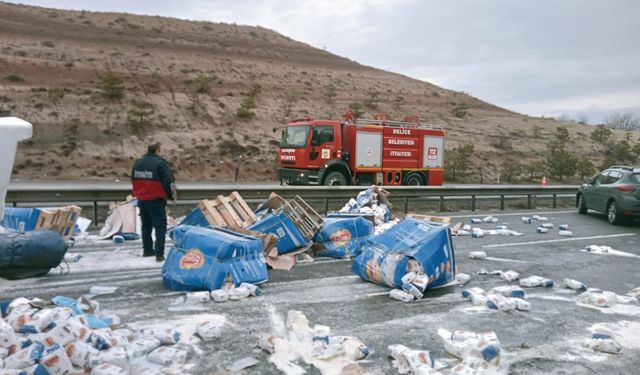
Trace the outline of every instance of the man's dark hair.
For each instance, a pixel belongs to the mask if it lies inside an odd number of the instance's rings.
[[[154,154],[156,153],[159,148],[160,150],[161,144],[157,142],[149,145],[148,145],[147,149],[148,153],[152,153]]]

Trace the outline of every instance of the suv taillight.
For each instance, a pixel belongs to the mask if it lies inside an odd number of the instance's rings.
[[[626,185],[619,185],[618,188],[620,192],[625,193],[631,193],[635,192],[636,188],[636,187],[632,185],[628,185],[624,184]]]

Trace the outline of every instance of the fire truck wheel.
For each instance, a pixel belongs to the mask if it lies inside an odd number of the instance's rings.
[[[334,172],[331,172],[326,176],[324,182],[325,180],[324,185],[331,186],[343,186],[347,185],[347,181],[343,174],[337,171],[332,171]]]
[[[413,173],[406,177],[406,179],[404,185],[414,186],[418,186],[425,185],[425,183],[421,175],[417,173]]]

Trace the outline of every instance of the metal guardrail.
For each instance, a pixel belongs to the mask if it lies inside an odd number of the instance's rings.
[[[505,199],[517,197],[526,197],[526,208],[531,209],[535,208],[535,198],[540,197],[551,197],[552,207],[556,209],[558,197],[575,196],[579,186],[526,186],[472,185],[468,186],[416,187],[410,186],[386,187],[396,205],[400,202],[403,213],[408,213],[411,203],[427,200],[437,200],[440,213],[445,211],[445,200],[469,198],[471,202],[471,210],[476,211],[478,200],[488,198],[500,200],[500,210],[505,210]],[[50,183],[17,183],[9,186],[6,202],[15,206],[29,204],[83,203],[93,205],[93,223],[98,223],[98,206],[113,202],[123,201],[132,191],[129,183],[65,183],[58,185]],[[294,198],[297,194],[306,200],[323,202],[324,212],[328,212],[330,201],[346,202],[367,186],[350,186],[330,187],[322,186],[232,185],[225,185],[198,183],[184,183],[178,185],[179,204],[193,203],[205,198],[212,198],[218,195],[226,195],[237,190],[248,203],[261,202],[274,192],[287,199]]]

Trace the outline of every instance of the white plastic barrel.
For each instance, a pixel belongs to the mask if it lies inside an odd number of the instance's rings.
[[[4,219],[4,210],[6,194],[9,183],[14,162],[18,142],[32,137],[32,124],[21,119],[13,117],[0,117],[0,220]]]

